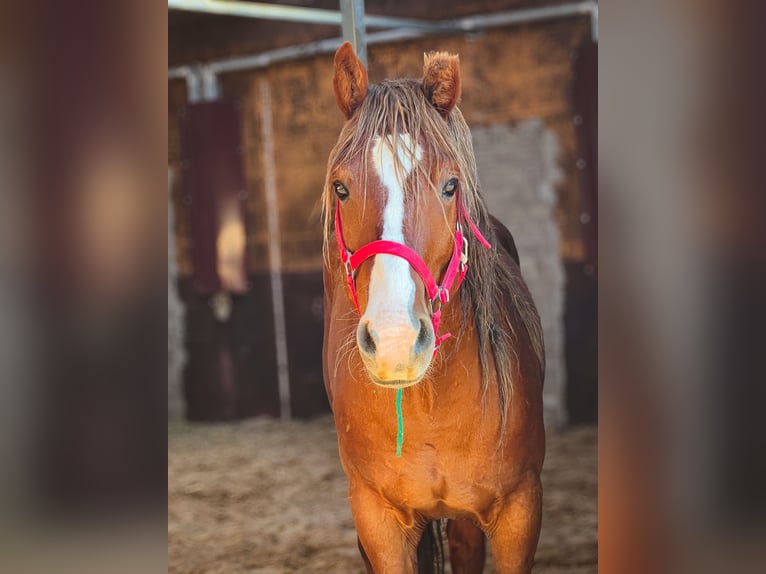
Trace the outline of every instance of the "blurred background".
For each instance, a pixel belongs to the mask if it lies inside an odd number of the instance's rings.
[[[463,92],[460,107],[472,131],[483,192],[492,211],[515,235],[524,275],[541,314],[546,344],[545,416],[549,435],[546,520],[538,561],[540,572],[594,572],[596,563],[597,281],[597,112],[598,8],[596,3],[517,0],[438,1],[360,0],[300,0],[270,4],[173,0],[168,3],[168,210],[169,216],[168,351],[168,411],[172,422],[169,446],[169,556],[171,571],[236,571],[243,567],[257,571],[360,572],[355,544],[322,376],[323,293],[320,206],[327,158],[344,122],[332,92],[333,51],[347,38],[367,63],[371,82],[400,77],[421,77],[424,51],[441,50],[460,55]],[[288,506],[305,511],[304,518],[280,518]],[[233,426],[186,424],[241,420]],[[258,518],[241,516],[244,508],[258,509]]]

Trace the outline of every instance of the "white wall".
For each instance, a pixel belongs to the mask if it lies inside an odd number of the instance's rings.
[[[559,250],[559,233],[555,217],[556,197],[555,186],[561,177],[557,162],[559,148],[555,135],[547,129],[542,121],[534,119],[512,126],[506,124],[472,128],[473,138],[481,185],[491,213],[506,225],[513,235],[519,252],[522,273],[539,311],[545,338],[546,370],[544,393],[545,420],[547,428],[557,428],[566,423],[564,336],[564,303],[565,273]]]

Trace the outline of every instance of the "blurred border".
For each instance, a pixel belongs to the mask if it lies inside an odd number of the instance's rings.
[[[0,331],[0,432],[0,486],[0,570],[13,572],[62,571],[84,572],[165,570],[166,488],[165,318],[167,146],[167,6],[163,2],[34,1],[2,5],[0,55],[0,164],[3,168],[0,249],[0,316],[4,317]]]
[[[601,572],[746,572],[762,570],[766,511],[764,495],[766,436],[761,408],[764,403],[764,277],[762,138],[764,89],[762,68],[764,8],[762,3],[707,1],[610,1],[601,5],[600,114],[600,347],[599,543]]]

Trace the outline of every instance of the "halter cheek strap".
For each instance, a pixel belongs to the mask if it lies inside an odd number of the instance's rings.
[[[344,238],[340,213],[340,200],[336,202],[335,223],[335,233],[341,259],[345,269],[346,279],[357,313],[361,315],[354,275],[361,264],[371,257],[381,254],[396,256],[406,260],[422,279],[431,305],[431,318],[435,335],[437,334],[441,318],[441,306],[449,302],[451,292],[457,290],[462,282],[467,271],[468,242],[463,233],[462,224],[466,223],[473,234],[483,247],[490,249],[491,247],[478,228],[469,218],[458,192],[456,198],[458,211],[452,255],[444,274],[441,285],[437,284],[424,261],[415,251],[404,244],[387,240],[376,240],[365,245],[353,252],[347,248]],[[438,351],[440,343],[451,336],[450,332],[437,337],[433,355]]]

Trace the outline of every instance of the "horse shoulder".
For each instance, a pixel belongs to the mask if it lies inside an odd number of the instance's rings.
[[[323,270],[323,282],[324,286],[323,305],[324,326],[322,351],[323,355],[322,367],[324,384],[330,407],[333,412],[335,411],[334,404],[335,395],[334,390],[335,385],[336,357],[338,350],[338,309],[334,303],[343,294],[335,292],[343,289],[329,266],[325,266]]]

